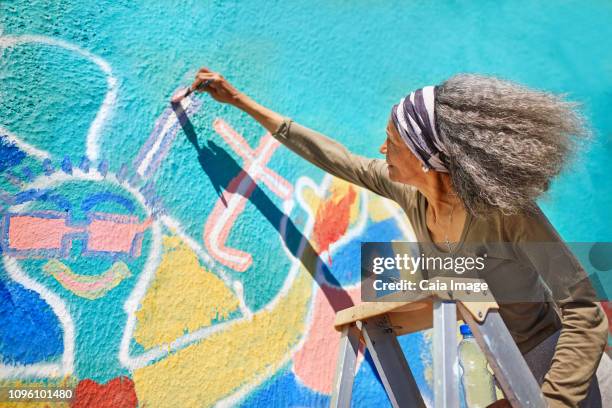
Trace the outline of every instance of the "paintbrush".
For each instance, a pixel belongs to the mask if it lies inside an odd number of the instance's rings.
[[[190,87],[184,88],[179,90],[175,92],[171,99],[171,103],[174,104],[180,103],[181,101],[195,91],[200,91],[204,89],[214,80],[209,79],[199,84],[196,88]]]

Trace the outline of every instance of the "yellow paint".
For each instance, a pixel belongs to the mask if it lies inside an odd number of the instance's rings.
[[[386,205],[384,201],[386,201],[394,207],[399,207],[396,203],[386,199],[380,196],[371,193],[367,195],[369,199],[368,206],[368,212],[370,217],[373,222],[381,222],[390,218],[394,215],[393,214]]]
[[[178,237],[164,237],[164,253],[155,277],[136,315],[138,321],[134,336],[136,341],[146,348],[152,347],[171,342],[184,334],[209,325],[214,321],[226,319],[230,313],[238,308],[238,300],[220,278],[201,267],[196,254]]]
[[[36,389],[47,390],[58,387],[75,389],[78,383],[78,378],[71,376],[57,379],[52,378],[41,381],[30,381],[17,379],[11,380],[3,380],[0,385],[2,388],[27,389]],[[48,401],[32,402],[26,402],[22,399],[21,402],[12,402],[0,401],[0,407],[5,408],[69,408],[70,403],[66,402],[57,402],[49,403]]]
[[[306,186],[302,191],[302,195],[303,199],[306,204],[311,210],[313,215],[316,213],[322,201],[321,197],[318,196],[314,190]]]
[[[286,295],[282,297],[272,310],[263,310],[255,314],[252,320],[236,322],[224,330],[214,334],[200,342],[177,352],[155,364],[135,371],[133,377],[140,406],[169,407],[209,406],[235,392],[241,387],[254,382],[259,382],[279,369],[285,364],[290,352],[297,344],[305,333],[305,319],[309,307],[312,289],[312,279],[306,270],[300,267],[300,272]]]
[[[312,212],[314,214],[316,214],[320,206],[325,199],[330,199],[336,202],[349,193],[349,187],[354,189],[356,196],[354,202],[351,204],[350,211],[349,225],[353,224],[357,219],[359,215],[360,203],[361,197],[360,192],[360,188],[352,184],[346,182],[338,178],[333,178],[327,194],[323,197],[318,196],[314,190],[310,188],[304,188],[302,195],[305,202]]]
[[[128,266],[124,262],[120,261],[113,263],[109,269],[99,275],[84,275],[75,273],[64,263],[55,259],[50,259],[43,267],[44,272],[53,276],[64,288],[78,296],[91,300],[94,300],[104,296],[112,289],[119,285],[124,279],[131,276]],[[108,282],[103,286],[90,289],[91,285],[96,285],[99,281]]]
[[[334,201],[338,201],[348,193],[350,188],[354,189],[356,194],[355,199],[350,208],[350,212],[349,225],[351,225],[356,221],[359,214],[360,198],[361,200],[360,192],[360,188],[356,186],[338,178],[333,178],[330,188],[331,197]]]

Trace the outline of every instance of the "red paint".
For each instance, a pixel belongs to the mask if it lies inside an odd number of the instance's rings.
[[[72,408],[135,408],[138,403],[133,381],[127,377],[117,377],[102,385],[90,379],[81,380],[75,389],[75,398],[71,405]]]
[[[348,228],[350,217],[350,208],[356,198],[356,194],[354,188],[349,185],[348,193],[343,196],[340,200],[335,201],[334,195],[329,199],[322,202],[316,214],[314,229],[314,238],[318,246],[319,254],[328,250],[330,245],[338,240],[341,236],[345,234]]]

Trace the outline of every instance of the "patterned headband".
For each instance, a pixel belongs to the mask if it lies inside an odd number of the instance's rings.
[[[393,106],[392,113],[392,119],[403,140],[410,149],[423,164],[423,170],[427,172],[431,169],[441,172],[449,172],[444,163],[444,158],[447,154],[445,147],[440,139],[435,127],[434,110],[435,86],[427,86],[412,92],[409,96],[402,98],[398,104]]]

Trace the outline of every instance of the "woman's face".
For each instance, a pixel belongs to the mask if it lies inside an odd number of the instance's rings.
[[[386,130],[387,137],[385,141],[379,149],[382,154],[386,155],[386,161],[388,165],[389,176],[391,180],[408,184],[413,184],[419,176],[423,176],[422,165],[420,162],[404,142],[401,138],[397,129],[390,118]]]

